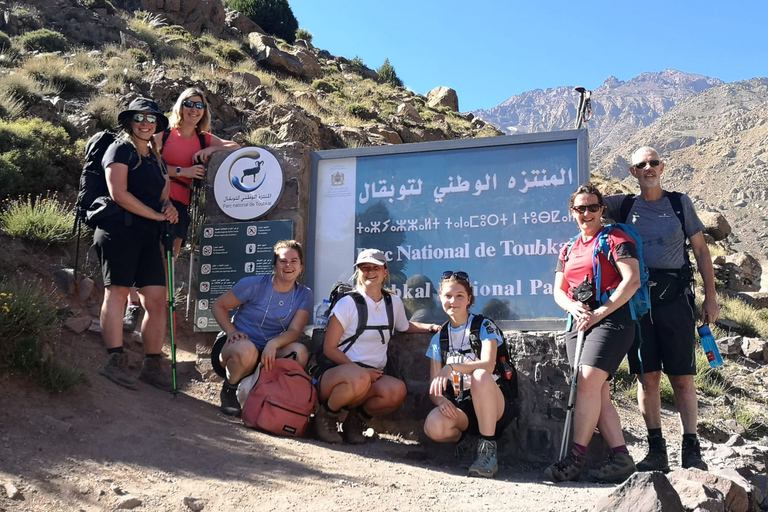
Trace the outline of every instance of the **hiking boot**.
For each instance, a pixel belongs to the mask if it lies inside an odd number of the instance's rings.
[[[622,452],[618,452],[610,455],[602,467],[589,471],[589,477],[594,480],[599,482],[620,483],[624,481],[636,471],[636,466],[631,456]]]
[[[126,309],[125,314],[123,320],[123,328],[124,332],[131,332],[135,331],[138,324],[139,319],[144,310],[140,305],[128,305]]]
[[[637,471],[643,472],[650,471],[661,471],[667,474],[670,470],[668,462],[668,457],[666,443],[665,439],[662,437],[648,437],[649,450],[644,459],[637,463],[636,467]]]
[[[497,445],[496,441],[490,441],[482,438],[478,440],[477,449],[477,458],[468,469],[468,477],[475,477],[492,478],[498,473],[498,462]]]
[[[357,408],[349,411],[342,425],[342,429],[346,442],[350,444],[362,444],[366,442],[368,438],[362,434],[367,430],[368,426]]]
[[[338,419],[338,413],[329,413],[325,407],[321,405],[314,414],[314,428],[317,438],[325,442],[336,444],[342,442],[342,438],[338,431],[337,421]]]
[[[584,466],[587,457],[577,455],[571,452],[563,459],[546,468],[545,473],[548,478],[553,482],[557,483],[566,481],[577,480]]]
[[[163,369],[161,358],[145,358],[142,363],[142,367],[138,379],[141,381],[156,387],[164,391],[171,391],[172,385],[171,377],[169,376],[168,372]]]
[[[237,385],[232,385],[225,381],[222,388],[220,395],[221,404],[220,409],[223,414],[230,416],[238,416],[241,412],[241,407],[237,397]]]
[[[114,353],[109,355],[107,362],[101,369],[99,373],[115,383],[128,389],[137,390],[137,385],[136,380],[127,373],[128,365],[128,353]]]
[[[695,468],[706,471],[708,470],[708,465],[702,460],[700,445],[698,438],[690,439],[683,438],[682,449],[681,464],[684,469]]]

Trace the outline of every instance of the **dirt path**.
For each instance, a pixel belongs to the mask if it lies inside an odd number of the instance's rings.
[[[613,489],[609,486],[585,483],[554,485],[543,483],[541,468],[505,461],[496,480],[467,479],[465,469],[450,457],[428,457],[423,446],[387,435],[364,446],[331,446],[312,440],[297,440],[274,437],[244,428],[239,422],[221,415],[216,407],[219,385],[201,381],[194,369],[194,350],[182,344],[179,355],[183,392],[175,397],[141,383],[138,391],[123,390],[96,373],[104,358],[98,334],[86,333],[68,341],[79,351],[81,363],[89,373],[90,383],[66,394],[50,394],[28,381],[10,378],[0,385],[0,484],[12,483],[24,498],[11,501],[0,490],[0,511],[86,511],[113,510],[123,497],[110,487],[116,487],[143,502],[136,510],[159,511],[187,511],[183,498],[195,498],[209,511],[294,510],[333,511],[490,510],[498,508],[499,498],[518,511],[577,511]],[[133,362],[138,366],[141,357],[134,347]]]

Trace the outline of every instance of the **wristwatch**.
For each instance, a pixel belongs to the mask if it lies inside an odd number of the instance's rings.
[[[178,165],[176,168],[176,175],[179,176],[181,175],[181,169]]]

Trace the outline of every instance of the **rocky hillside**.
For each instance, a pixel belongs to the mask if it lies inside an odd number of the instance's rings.
[[[720,85],[693,96],[673,108],[665,115],[612,147],[600,161],[592,161],[597,173],[623,178],[627,176],[628,158],[634,148],[647,144],[657,148],[668,162],[664,183],[665,188],[683,191],[691,195],[700,208],[722,212],[735,228],[730,242],[742,250],[764,257],[768,251],[768,158],[765,153],[768,140],[768,78],[757,78],[752,80]]]
[[[647,72],[625,82],[611,76],[599,87],[592,92],[593,119],[589,122],[590,142],[593,151],[592,160],[599,159],[600,149],[613,146],[623,141],[640,127],[646,126],[692,95],[724,82],[717,79],[670,69],[658,73]],[[575,127],[579,95],[571,85],[544,90],[538,89],[513,96],[499,105],[490,109],[477,111],[473,113],[511,134],[571,129]]]

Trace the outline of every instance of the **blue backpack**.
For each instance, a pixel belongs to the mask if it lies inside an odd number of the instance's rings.
[[[593,272],[595,280],[595,289],[598,293],[601,288],[601,273],[599,252],[602,252],[618,272],[617,266],[609,247],[608,240],[609,233],[615,229],[620,229],[632,238],[636,243],[640,276],[640,286],[628,302],[630,307],[633,320],[638,321],[650,311],[649,271],[643,260],[642,249],[642,239],[634,226],[621,223],[605,225],[602,230],[597,236],[597,240],[594,245],[593,262]],[[568,243],[566,257],[570,254],[573,245],[581,234],[577,234]],[[606,291],[598,299],[601,304],[607,300],[612,291]]]

